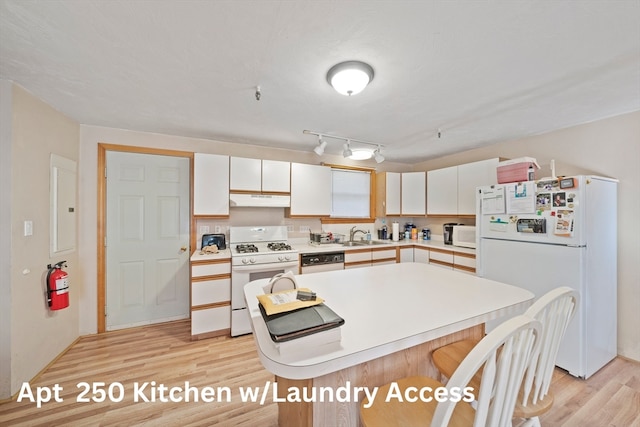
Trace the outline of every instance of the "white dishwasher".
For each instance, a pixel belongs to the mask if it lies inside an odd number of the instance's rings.
[[[306,274],[325,271],[340,270],[344,269],[344,251],[333,251],[335,252],[330,252],[301,254],[301,274]]]

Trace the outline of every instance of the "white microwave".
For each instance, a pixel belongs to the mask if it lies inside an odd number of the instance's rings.
[[[471,226],[458,225],[453,227],[452,238],[452,245],[457,246],[471,248],[476,248],[476,226]]]

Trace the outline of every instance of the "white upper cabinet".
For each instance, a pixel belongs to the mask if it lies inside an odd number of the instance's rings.
[[[291,216],[329,216],[331,211],[331,168],[326,166],[295,163],[291,163],[291,196],[289,214]]]
[[[275,192],[290,193],[290,163],[283,161],[277,161],[235,157],[231,157],[230,166],[230,191],[267,192]]]
[[[193,202],[193,216],[229,216],[229,156],[212,154],[194,153],[193,189],[194,193]]]
[[[262,161],[259,159],[255,159],[236,157],[230,157],[230,191],[251,191],[260,192],[261,190],[262,176]]]
[[[262,160],[262,192],[275,192],[290,193],[291,164],[290,162],[269,160]]]
[[[394,215],[401,215],[401,205],[400,201],[401,197],[401,174],[394,172],[379,172],[376,177],[377,203],[376,210],[376,214],[378,217]]]
[[[426,205],[426,187],[425,172],[410,172],[401,174],[401,215],[425,215]]]
[[[446,168],[429,171],[427,173],[427,215],[434,215],[457,214],[458,193],[457,189],[458,175],[458,167],[455,166]]]
[[[448,215],[452,216],[465,215],[475,215],[476,187],[486,185],[497,184],[496,168],[500,158],[491,159],[435,170],[427,171],[427,215]]]
[[[497,184],[497,176],[496,169],[499,162],[498,157],[486,160],[465,164],[458,166],[458,215],[476,215],[476,187],[486,185]]]

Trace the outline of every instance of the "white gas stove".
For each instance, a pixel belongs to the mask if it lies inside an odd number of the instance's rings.
[[[266,278],[270,278],[277,274],[289,271],[298,274],[298,251],[292,248],[287,242],[288,233],[286,226],[257,226],[255,227],[231,227],[229,231],[229,239],[232,258],[232,287],[231,303],[232,307],[231,330],[231,336],[237,336],[251,332],[249,316],[246,307],[243,290],[244,286],[251,281]]]

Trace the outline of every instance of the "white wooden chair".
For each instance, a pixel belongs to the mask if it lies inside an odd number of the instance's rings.
[[[579,297],[577,292],[568,287],[559,287],[542,296],[526,311],[525,315],[540,321],[543,326],[540,355],[532,360],[526,374],[514,412],[514,417],[522,420],[520,427],[540,426],[539,416],[549,410],[553,403],[553,396],[549,389],[560,344],[568,325],[575,313]],[[434,364],[444,377],[450,377],[465,357],[477,343],[470,340],[463,340],[437,349],[432,355]]]
[[[453,374],[446,386],[435,379],[417,376],[402,379],[380,387],[370,408],[366,398],[362,403],[360,409],[361,424],[366,427],[383,426],[422,426],[443,427],[447,426],[502,427],[510,427],[515,404],[527,366],[532,358],[537,356],[539,350],[542,327],[540,322],[527,316],[521,315],[506,321],[486,336],[472,349]],[[471,391],[472,396],[461,396],[468,400],[475,400],[477,404],[474,409],[469,402],[456,399],[437,402],[435,391],[440,387],[446,388],[450,393],[457,389],[461,393],[481,368],[484,372],[478,388]],[[386,402],[390,392],[392,396],[399,392],[404,397],[407,391],[411,397],[423,396],[415,402],[393,398]]]

